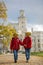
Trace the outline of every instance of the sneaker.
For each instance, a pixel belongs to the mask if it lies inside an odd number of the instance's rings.
[[[15,63],[17,63],[17,60],[15,60]]]
[[[28,60],[26,60],[26,63],[28,63]]]

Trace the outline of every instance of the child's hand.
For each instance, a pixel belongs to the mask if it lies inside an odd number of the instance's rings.
[[[28,47],[26,46],[28,45],[24,44],[25,47]]]
[[[12,50],[9,52],[12,53],[14,51]]]

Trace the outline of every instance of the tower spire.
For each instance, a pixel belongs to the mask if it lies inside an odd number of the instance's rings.
[[[24,10],[20,10],[20,16],[24,16]]]

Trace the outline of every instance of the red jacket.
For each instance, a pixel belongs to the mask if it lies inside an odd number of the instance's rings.
[[[32,46],[32,42],[31,37],[25,37],[25,39],[23,41],[24,48],[31,48]]]
[[[22,42],[18,39],[20,38],[12,38],[10,46],[11,51],[12,50],[19,50],[20,48],[20,43],[22,46]]]

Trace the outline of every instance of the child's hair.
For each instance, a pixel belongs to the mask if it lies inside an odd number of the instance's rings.
[[[16,33],[14,33],[13,36],[16,37],[19,35]]]
[[[25,34],[26,36],[30,36],[31,34],[31,32],[26,32]]]

